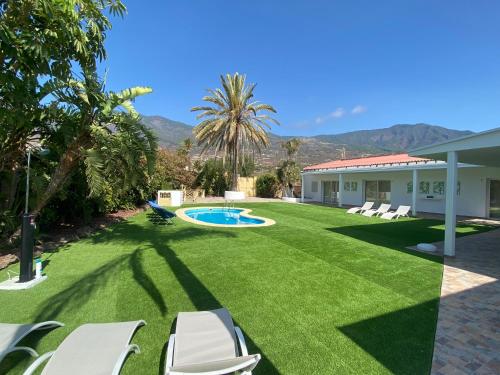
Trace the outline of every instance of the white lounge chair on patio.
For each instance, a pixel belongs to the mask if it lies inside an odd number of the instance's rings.
[[[368,217],[375,216],[373,215],[378,216],[388,212],[390,210],[391,206],[390,204],[381,204],[378,209],[374,210],[374,209],[367,210],[361,214]]]
[[[41,356],[25,371],[23,375],[32,375],[45,360],[50,359],[43,369],[40,375],[82,375],[103,374],[118,375],[129,352],[139,353],[139,346],[129,343],[137,328],[146,324],[143,320],[137,321],[110,323],[85,324],[72,331],[55,351],[49,352]]]
[[[365,212],[365,211],[369,210],[373,207],[374,203],[375,202],[372,202],[366,201],[362,207],[353,207],[347,210],[346,212],[350,214],[361,213]]]
[[[409,211],[410,213],[411,206],[408,206],[400,205],[396,211],[392,212],[387,212],[382,215],[381,218],[385,219],[390,220],[394,218],[398,219],[399,217],[404,216],[408,217]]]
[[[237,372],[241,374],[250,375],[261,358],[260,354],[248,355],[244,337],[240,329],[234,325],[228,309],[222,308],[217,310],[196,312],[182,312],[178,314],[175,334],[170,335],[167,350],[165,368],[165,375],[185,375],[189,374],[206,375],[218,375],[231,374]]]
[[[0,363],[7,354],[16,351],[25,351],[34,357],[38,357],[38,353],[32,348],[23,346],[16,346],[21,340],[34,331],[55,328],[64,326],[64,324],[56,321],[46,321],[34,324],[16,324],[0,323]]]

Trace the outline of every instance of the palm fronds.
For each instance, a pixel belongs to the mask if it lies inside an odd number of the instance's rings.
[[[271,105],[253,101],[255,84],[246,85],[246,76],[236,73],[232,75],[228,74],[220,77],[222,88],[208,90],[209,94],[201,99],[211,105],[193,107],[191,111],[200,112],[196,118],[203,120],[194,128],[194,134],[199,145],[203,145],[203,151],[214,149],[222,154],[225,160],[229,160],[232,165],[232,189],[237,189],[237,171],[241,150],[245,147],[261,151],[261,148],[269,146],[269,139],[267,133],[271,128],[271,124],[280,124],[267,113],[277,113]]]

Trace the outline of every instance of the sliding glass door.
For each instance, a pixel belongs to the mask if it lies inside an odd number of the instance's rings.
[[[375,181],[365,181],[365,201],[372,201],[377,204],[386,203],[391,203],[391,182],[388,180],[377,180]]]
[[[338,200],[338,196],[339,186],[338,181],[322,181],[323,201],[323,203],[328,204],[336,204]]]
[[[500,180],[490,180],[490,188],[489,211],[489,217],[492,218],[500,218]]]

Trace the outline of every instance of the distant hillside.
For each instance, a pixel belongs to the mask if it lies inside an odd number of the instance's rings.
[[[378,154],[384,154],[401,152],[471,134],[473,132],[448,129],[443,127],[425,124],[399,124],[387,128],[357,131],[333,135],[321,135],[309,137],[300,137],[302,144],[299,154],[299,162],[304,165],[322,162],[340,158],[345,154],[347,158]],[[184,139],[189,138],[193,139],[192,132],[192,126],[159,116],[143,116],[143,122],[155,132],[159,139],[160,145],[169,148],[177,147]],[[275,165],[276,161],[284,157],[284,153],[281,147],[281,142],[292,137],[286,137],[270,134],[271,146],[259,156],[259,161],[266,165]],[[193,151],[194,156],[199,155],[200,149],[195,147]]]
[[[324,142],[339,144],[346,144],[350,147],[362,149],[371,149],[378,152],[383,151],[387,152],[406,151],[435,143],[442,142],[473,133],[469,131],[461,131],[449,129],[442,127],[420,123],[412,125],[406,124],[399,124],[387,128],[371,130],[364,130],[334,135],[321,135],[313,137]]]
[[[143,123],[153,130],[158,137],[160,145],[169,148],[176,148],[185,138],[193,138],[192,133],[192,127],[184,123],[175,121],[159,116],[143,116]]]

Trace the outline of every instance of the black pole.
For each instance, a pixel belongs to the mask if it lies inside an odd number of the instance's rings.
[[[22,242],[20,262],[20,282],[27,282],[33,279],[33,259],[34,237],[34,231],[35,227],[34,220],[34,216],[29,214],[24,214],[22,222]]]
[[[34,230],[35,228],[33,215],[29,215],[28,212],[30,180],[30,171],[31,151],[28,147],[27,158],[27,168],[25,206],[25,210],[22,221],[22,230],[21,234],[22,238],[21,254],[20,259],[20,275],[19,282],[27,282],[33,279],[33,259],[34,237]]]

